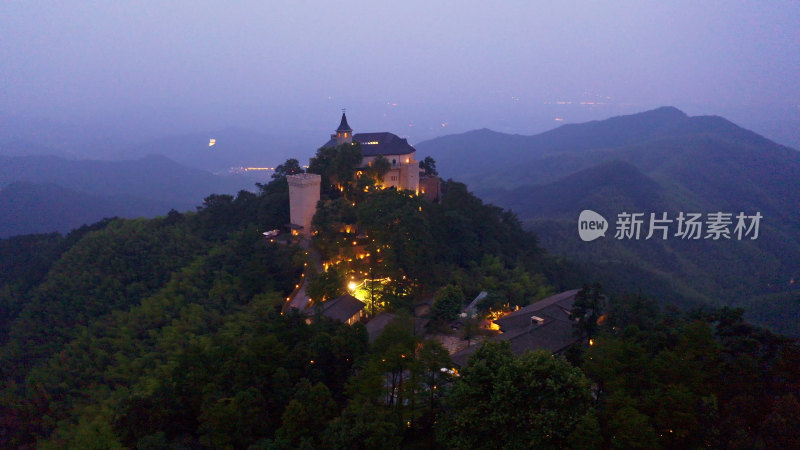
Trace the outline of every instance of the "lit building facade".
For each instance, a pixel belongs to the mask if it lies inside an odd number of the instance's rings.
[[[400,190],[409,190],[419,193],[419,164],[415,157],[415,149],[403,138],[389,132],[359,133],[354,134],[347,121],[346,116],[343,112],[339,127],[327,143],[323,145],[323,149],[356,142],[361,145],[362,158],[361,167],[367,167],[379,156],[385,157],[392,166],[384,177],[383,187],[387,188],[394,187]]]

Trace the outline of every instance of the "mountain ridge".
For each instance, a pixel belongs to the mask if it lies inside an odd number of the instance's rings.
[[[674,108],[667,107],[632,115],[579,124],[568,124],[535,136],[509,136],[487,130],[447,137],[416,146],[419,152],[435,157],[443,175],[465,180],[482,199],[513,211],[528,228],[534,230],[547,250],[575,259],[609,285],[611,292],[639,291],[683,306],[710,304],[747,307],[754,319],[783,333],[800,337],[800,325],[786,321],[786,312],[794,310],[800,315],[796,294],[800,270],[800,151],[776,143],[719,116],[689,116]],[[665,213],[674,220],[679,212],[749,214],[761,213],[760,235],[757,241],[685,241],[672,236],[667,240],[615,240],[614,235],[616,216],[623,211],[660,214]],[[580,241],[576,231],[577,217],[584,208],[600,212],[610,223],[606,237],[590,243]]]

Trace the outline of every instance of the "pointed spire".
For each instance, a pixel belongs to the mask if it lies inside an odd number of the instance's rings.
[[[343,112],[340,124],[337,130],[335,131],[339,132],[343,132],[348,131],[346,132],[351,132],[353,131],[348,124],[346,118],[345,111],[343,108]]]

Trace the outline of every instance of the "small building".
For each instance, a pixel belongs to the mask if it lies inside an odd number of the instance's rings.
[[[575,289],[557,294],[529,305],[494,321],[499,326],[501,334],[490,339],[508,341],[512,351],[516,356],[530,350],[544,349],[555,354],[559,353],[580,339],[574,333],[574,326],[575,322],[570,316],[574,301],[579,289]],[[452,355],[453,362],[460,366],[464,366],[470,356],[477,350],[479,346],[472,346]]]
[[[322,303],[320,313],[325,317],[352,325],[361,319],[364,309],[366,305],[356,298],[348,294],[346,294]],[[309,312],[313,313],[313,307]]]

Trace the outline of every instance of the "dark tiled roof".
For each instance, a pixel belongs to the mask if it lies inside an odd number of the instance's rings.
[[[520,354],[528,350],[542,349],[550,351],[552,353],[558,353],[577,340],[573,333],[573,323],[557,320],[546,320],[544,324],[536,326],[530,326],[510,333],[506,338],[510,343],[513,354]]]
[[[376,339],[387,325],[394,320],[396,316],[393,313],[383,312],[373,318],[366,324],[366,328],[369,336],[369,341],[372,342]]]
[[[580,290],[571,290],[552,296],[530,305],[495,321],[501,328],[503,333],[490,339],[508,341],[514,354],[518,355],[528,350],[542,349],[555,353],[562,351],[567,347],[578,340],[573,333],[573,322],[569,316],[575,296]],[[452,355],[452,360],[460,366],[465,365],[468,359],[480,346],[476,345],[463,350]],[[539,324],[532,324],[531,316],[536,316],[544,320]]]
[[[552,319],[564,319],[568,320],[569,315],[569,311],[572,307],[575,295],[580,291],[576,290],[566,291],[541,300],[494,321],[503,332],[521,327],[530,325],[531,316],[536,316],[544,318],[545,308],[549,311]]]
[[[351,295],[347,294],[324,302],[321,314],[329,318],[343,322],[346,321],[352,317],[365,307],[365,304]]]
[[[407,142],[407,140],[389,132],[380,132],[376,133],[357,133],[353,135],[353,141],[361,143],[361,149],[363,157],[382,155],[402,155],[414,153],[415,149]],[[326,148],[336,146],[336,139],[331,138],[323,147]]]
[[[346,131],[351,132],[352,130],[348,124],[347,121],[345,113],[344,114],[343,112],[341,121],[339,126],[337,130],[335,131],[339,132],[343,132]]]

